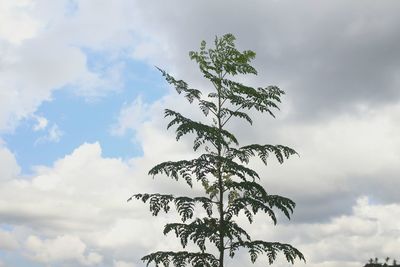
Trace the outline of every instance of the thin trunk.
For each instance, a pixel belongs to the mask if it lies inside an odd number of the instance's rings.
[[[219,181],[219,211],[220,215],[219,230],[219,235],[220,239],[219,250],[220,255],[219,256],[219,267],[223,267],[224,265],[224,233],[223,235],[224,227],[224,219],[223,198],[223,183],[222,178],[221,167],[219,167],[218,179]],[[219,156],[221,156],[220,151],[219,152]]]
[[[218,165],[218,175],[219,199],[219,213],[220,217],[219,222],[219,236],[220,240],[219,249],[219,267],[223,267],[224,265],[224,233],[223,235],[224,229],[224,221],[223,192],[224,194],[223,187],[223,179],[221,165],[222,165],[220,160],[219,159]],[[222,138],[222,133],[221,112],[220,114],[221,106],[221,98],[220,91],[221,89],[219,84],[218,93],[218,111],[217,115],[219,132],[219,138]],[[218,154],[219,158],[222,156],[222,149],[221,140],[218,145]]]

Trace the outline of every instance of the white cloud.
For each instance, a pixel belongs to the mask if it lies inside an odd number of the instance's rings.
[[[0,40],[2,39],[14,44],[18,45],[24,40],[33,37],[36,33],[40,25],[39,21],[34,18],[30,15],[30,11],[34,8],[35,2],[28,0],[20,0],[16,1],[10,0],[5,0],[0,3]]]
[[[35,236],[29,236],[26,242],[26,247],[30,253],[32,253],[35,260],[40,262],[47,263],[69,261],[76,261],[81,264],[85,266],[89,266],[96,265],[102,262],[102,256],[95,252],[91,252],[86,255],[86,245],[81,241],[79,237],[66,235],[65,235],[54,238],[56,239],[50,239],[42,240]]]
[[[140,178],[144,172],[134,173],[130,166],[119,159],[102,158],[100,144],[84,144],[71,154],[58,161],[51,167],[37,167],[35,175],[30,179],[19,177],[1,181],[0,192],[0,217],[2,222],[10,225],[17,229],[23,227],[25,231],[18,231],[18,239],[26,239],[26,249],[33,260],[45,263],[76,261],[82,266],[97,264],[105,255],[112,260],[112,251],[116,248],[128,249],[132,246],[138,247],[138,240],[137,236],[141,234],[140,228],[135,228],[135,223],[144,224],[141,218],[147,208],[143,207],[133,212],[132,205],[126,203],[126,199],[135,191],[143,191],[151,180],[146,177]],[[143,238],[143,242],[149,246],[158,239]],[[123,258],[130,257],[136,260],[141,256],[129,252]],[[139,243],[142,250],[143,243]]]
[[[353,214],[339,217],[325,224],[316,224],[296,226],[298,232],[309,235],[314,235],[310,240],[314,240],[308,244],[303,244],[302,246],[309,256],[311,262],[329,261],[332,259],[348,261],[353,261],[353,265],[362,260],[366,263],[368,259],[376,256],[382,259],[387,256],[396,257],[396,249],[400,244],[400,238],[399,223],[393,219],[399,211],[400,204],[391,204],[387,205],[379,204],[378,205],[369,203],[367,197],[360,197],[353,209]],[[329,262],[321,264],[321,266],[330,266]],[[303,241],[309,239],[303,237]]]
[[[34,120],[35,118],[37,122],[33,127],[33,130],[36,131],[43,130],[47,127],[48,123],[48,121],[45,117],[39,116],[34,116]]]
[[[46,143],[56,143],[60,141],[62,136],[64,134],[62,130],[60,130],[57,124],[53,124],[48,130],[47,134],[44,136],[40,137],[36,140],[34,144],[36,145]]]
[[[2,165],[5,167],[0,168],[0,182],[10,180],[16,178],[20,172],[20,168],[17,163],[14,154],[7,149],[2,143],[1,138],[0,141],[0,161]]]
[[[136,267],[136,265],[135,264],[123,261],[114,261],[114,263],[113,267]]]
[[[122,108],[119,115],[117,124],[111,127],[111,134],[118,136],[126,135],[128,130],[136,131],[140,127],[143,122],[147,120],[150,112],[148,103],[143,103],[143,99],[139,96],[129,105],[125,104]]]
[[[49,141],[54,142],[58,142],[63,134],[61,130],[60,130],[56,124],[54,124],[49,131],[48,138]]]
[[[276,131],[270,131],[268,138],[280,143],[291,145],[300,153],[300,158],[289,161],[281,167],[273,164],[269,167],[271,172],[279,172],[275,179],[268,181],[269,185],[283,182],[284,186],[283,191],[297,196],[305,183],[318,190],[310,190],[306,195],[328,195],[343,192],[347,194],[368,193],[383,200],[394,199],[397,193],[385,190],[386,196],[377,190],[377,186],[385,187],[399,184],[397,180],[392,178],[389,173],[393,174],[400,171],[399,166],[400,155],[396,148],[400,146],[400,138],[396,133],[400,131],[400,127],[395,122],[400,114],[400,103],[380,109],[371,110],[362,114],[349,114],[335,117],[328,121],[323,121],[312,124],[283,123],[277,123],[271,122],[271,127],[276,127]],[[258,141],[262,140],[264,131],[262,130],[251,136],[241,135],[246,138]],[[301,182],[297,183],[290,182],[297,177],[301,177]]]
[[[15,1],[5,0],[0,5],[0,53],[2,57],[0,64],[0,132],[11,131],[16,127],[21,119],[29,118],[44,101],[50,101],[54,91],[68,87],[72,87],[75,93],[89,100],[104,96],[109,92],[120,90],[123,83],[120,74],[124,67],[120,60],[122,49],[132,46],[132,25],[127,6],[129,1],[114,1],[112,5],[105,2],[99,5],[97,1],[84,1],[77,3],[78,7],[75,13],[69,14],[67,10],[69,1]],[[99,68],[92,69],[88,62],[84,49],[105,55],[105,64]],[[103,19],[108,16],[108,20]]]
[[[18,242],[14,236],[10,232],[6,231],[3,231],[0,227],[0,250],[14,250],[18,248],[19,246]],[[0,265],[1,267],[1,263]]]

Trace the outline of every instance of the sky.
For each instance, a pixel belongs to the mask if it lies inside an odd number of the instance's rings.
[[[251,129],[233,123],[231,127],[243,144],[252,142],[288,145],[296,149],[300,156],[291,158],[282,165],[273,160],[265,167],[258,161],[250,163],[263,177],[261,181],[269,193],[288,196],[297,203],[292,220],[280,219],[276,226],[262,216],[247,228],[256,238],[291,243],[304,253],[308,263],[296,262],[294,266],[325,267],[361,267],[371,258],[399,257],[400,237],[400,123],[400,54],[397,49],[400,38],[400,1],[344,0],[329,1],[311,0],[299,1],[257,0],[251,1],[223,0],[219,1],[49,0],[1,0],[0,5],[0,267],[51,267],[88,266],[135,267],[144,266],[139,259],[150,251],[179,248],[179,242],[171,236],[163,237],[162,225],[177,218],[172,215],[151,216],[146,205],[125,201],[135,192],[173,192],[185,195],[189,190],[184,184],[161,177],[152,178],[147,175],[149,169],[159,162],[193,157],[190,137],[176,143],[173,130],[167,131],[163,112],[164,108],[173,108],[195,118],[199,114],[165,82],[155,66],[159,66],[196,88],[209,88],[194,62],[189,61],[188,52],[198,49],[201,39],[212,43],[216,35],[235,34],[239,50],[253,49],[257,55],[254,63],[259,76],[240,77],[241,81],[257,86],[276,85],[286,92],[277,117],[256,116]],[[237,259],[228,261],[228,267],[250,266],[249,256],[240,253]],[[274,266],[291,266],[280,257]],[[266,265],[264,257],[253,266]]]

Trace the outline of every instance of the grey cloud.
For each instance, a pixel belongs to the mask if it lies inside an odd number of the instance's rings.
[[[304,196],[301,198],[295,198],[296,204],[296,208],[290,223],[316,223],[314,222],[324,223],[337,216],[343,215],[347,215],[351,214],[352,210],[351,208],[356,201],[356,194],[345,194],[336,192],[330,195],[325,195],[318,197],[308,197]]]
[[[170,2],[163,4],[147,1],[139,4],[147,23],[145,29],[168,45],[169,63],[168,68],[177,68],[182,74],[195,79],[192,66],[187,67],[186,52],[197,48],[201,39],[212,41],[215,35],[231,32],[237,35],[239,46],[256,51],[258,55],[255,63],[259,67],[260,81],[286,86],[286,90],[294,104],[297,118],[320,118],[340,112],[354,111],[354,106],[361,104],[375,106],[398,100],[400,96],[398,88],[400,55],[397,51],[397,45],[400,41],[399,18],[396,11],[400,3],[392,1],[383,2],[367,1],[337,1],[331,2],[323,1],[304,1],[300,2],[282,1],[223,2],[205,1],[194,3]]]
[[[352,177],[351,184],[350,186],[356,190],[361,194],[370,196],[373,202],[380,203],[390,204],[395,203],[400,203],[400,180],[398,176],[398,170],[391,171],[383,171],[379,174],[374,174]]]

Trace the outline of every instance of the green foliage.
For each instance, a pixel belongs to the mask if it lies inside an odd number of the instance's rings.
[[[195,159],[163,162],[155,166],[149,171],[149,175],[165,175],[178,181],[182,179],[191,187],[196,183],[201,183],[205,195],[198,197],[177,196],[165,194],[135,194],[128,200],[137,199],[149,204],[152,215],[157,216],[160,211],[170,212],[172,204],[181,218],[182,223],[168,223],[164,228],[164,234],[174,233],[185,250],[189,242],[198,247],[199,252],[177,251],[179,252],[160,251],[146,255],[141,259],[149,265],[153,263],[157,266],[168,266],[223,267],[225,252],[233,258],[239,249],[247,249],[251,262],[255,262],[260,254],[265,254],[270,264],[276,259],[278,252],[282,252],[288,261],[293,263],[295,259],[305,260],[303,254],[291,245],[260,240],[254,240],[234,219],[243,215],[253,224],[255,214],[262,212],[269,216],[273,223],[277,223],[276,209],[281,211],[289,220],[295,206],[293,200],[277,195],[270,195],[259,183],[260,176],[257,172],[246,166],[252,157],[258,157],[266,165],[270,156],[274,155],[280,164],[297,152],[284,145],[256,144],[240,146],[239,141],[225,126],[233,119],[242,120],[252,124],[253,120],[246,111],[253,110],[273,116],[284,92],[275,86],[254,88],[233,80],[234,76],[240,74],[258,74],[250,64],[256,53],[250,51],[239,52],[234,45],[235,37],[229,33],[220,38],[215,37],[214,48],[207,48],[205,41],[201,42],[200,51],[189,53],[190,58],[197,62],[204,77],[210,81],[213,86],[213,91],[204,96],[201,90],[190,88],[185,81],[176,79],[165,71],[159,68],[166,81],[170,84],[192,104],[197,104],[205,117],[212,116],[212,124],[190,119],[176,111],[165,109],[165,117],[170,118],[167,128],[175,127],[177,140],[188,134],[194,135],[193,150],[203,152]],[[199,205],[203,208],[205,217],[195,216],[195,210]],[[208,254],[210,245],[215,247],[219,255]]]

